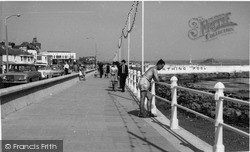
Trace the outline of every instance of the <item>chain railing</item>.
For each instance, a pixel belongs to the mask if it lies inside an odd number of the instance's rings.
[[[223,127],[239,134],[248,138],[250,137],[250,134],[244,131],[238,129],[229,125],[224,123],[223,116],[223,102],[224,100],[242,104],[250,106],[250,102],[223,96],[225,87],[223,83],[220,82],[216,83],[214,87],[216,91],[215,94],[202,91],[183,87],[177,85],[177,81],[178,81],[177,77],[173,76],[170,80],[171,84],[166,83],[162,82],[156,82],[152,81],[151,84],[151,94],[153,95],[152,102],[152,107],[151,112],[155,115],[157,116],[157,109],[155,103],[155,98],[157,98],[170,104],[171,104],[171,114],[170,127],[172,130],[177,129],[179,129],[179,124],[177,116],[177,108],[180,108],[210,121],[214,123],[215,125],[215,143],[213,146],[213,152],[224,152],[225,148],[223,144]],[[194,93],[206,95],[214,97],[216,104],[216,115],[215,119],[209,117],[205,115],[180,105],[177,102],[177,89],[184,90]],[[141,75],[140,71],[129,69],[129,74],[127,84],[128,88],[134,93],[136,97],[140,100],[140,90],[136,86],[141,76]],[[158,84],[166,86],[170,88],[171,88],[171,101],[156,95],[155,92],[155,84]]]

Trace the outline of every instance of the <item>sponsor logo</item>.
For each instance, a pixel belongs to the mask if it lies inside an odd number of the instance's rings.
[[[231,15],[231,11],[227,13],[221,14],[207,19],[201,18],[203,17],[194,18],[190,19],[189,22],[189,27],[191,28],[188,33],[188,37],[192,40],[195,40],[203,37],[206,41],[215,39],[222,35],[229,34],[233,32],[234,32],[234,27],[238,24],[231,21],[229,16]]]

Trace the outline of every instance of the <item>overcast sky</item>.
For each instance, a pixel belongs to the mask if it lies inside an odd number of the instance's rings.
[[[165,60],[184,59],[189,59],[189,55],[194,59],[218,58],[235,59],[249,59],[249,34],[250,2],[170,2],[166,1],[162,2],[149,2],[145,1],[145,17],[144,21],[145,31],[145,60],[156,60],[160,58]],[[5,41],[4,24],[5,17],[14,14],[21,14],[20,18],[12,18],[8,19],[8,29],[9,41],[19,44],[25,41],[30,43],[35,36],[38,40],[42,45],[42,51],[63,50],[76,52],[78,57],[95,55],[95,41],[97,45],[99,59],[104,60],[108,60],[113,58],[114,54],[118,49],[118,40],[121,34],[121,31],[124,26],[127,16],[133,2],[131,1],[106,1],[99,2],[87,1],[63,2],[57,1],[53,2],[37,1],[18,2],[2,1],[0,5],[1,28],[0,31],[1,37],[0,41]],[[188,22],[193,18],[201,17],[205,20],[221,14],[227,13],[231,11],[230,21],[238,24],[232,27],[233,31],[219,36],[215,39],[207,41],[202,37],[192,40],[188,37],[188,33],[191,29]],[[140,2],[134,28],[131,34],[131,47],[130,58],[133,60],[141,60],[141,50],[142,42],[141,38],[142,32],[142,6]],[[127,40],[123,40],[122,57],[127,60]],[[87,39],[89,36],[96,39]]]

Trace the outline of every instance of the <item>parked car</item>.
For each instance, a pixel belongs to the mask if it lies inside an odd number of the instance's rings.
[[[58,65],[53,65],[50,67],[52,71],[52,77],[55,77],[64,75],[64,71],[63,68]]]
[[[9,86],[13,84],[22,84],[31,82],[41,80],[41,73],[37,71],[35,65],[33,64],[14,64],[10,66],[9,72],[5,73],[2,78],[2,83],[3,81],[4,86]]]
[[[36,64],[35,67],[36,65],[36,69],[39,70],[37,71],[41,73],[42,79],[45,79],[52,78],[52,74],[53,72],[47,65],[41,64]]]

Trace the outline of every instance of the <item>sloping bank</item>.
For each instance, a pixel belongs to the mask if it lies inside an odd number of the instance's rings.
[[[71,74],[62,76],[44,80],[34,82],[26,84],[16,86],[2,89],[0,89],[0,99],[1,103],[2,117],[4,117],[11,113],[21,109],[33,103],[39,102],[42,99],[48,97],[52,94],[55,94],[72,86],[79,81],[77,77],[78,77],[78,73],[73,73]],[[87,77],[91,75],[92,75],[94,70],[92,70],[85,72],[87,73]]]

